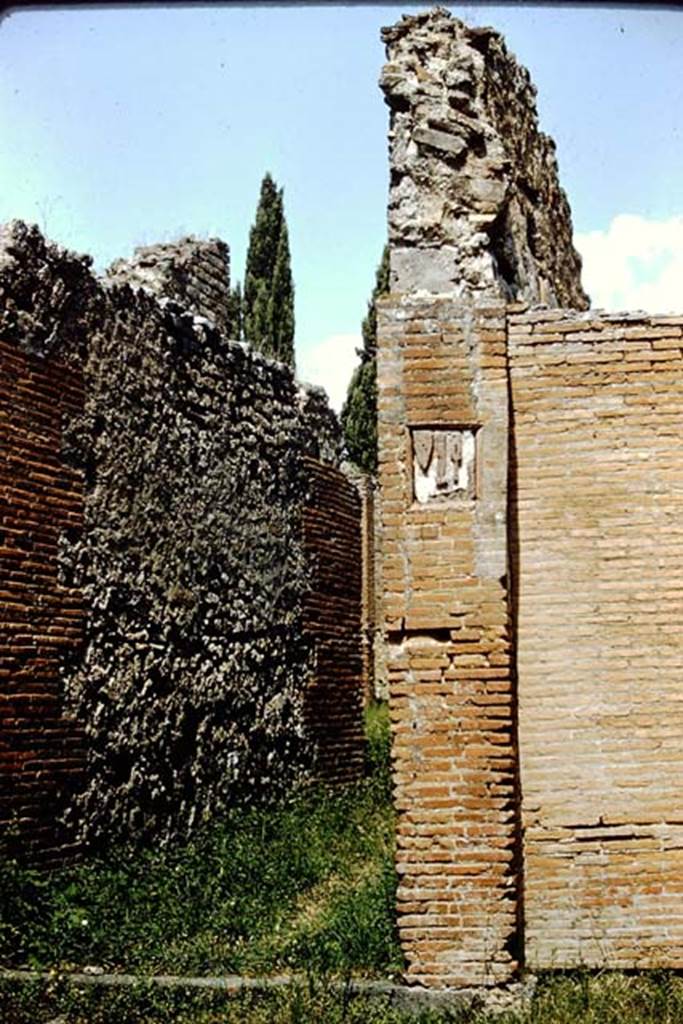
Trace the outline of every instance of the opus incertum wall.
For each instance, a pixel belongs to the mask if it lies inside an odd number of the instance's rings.
[[[60,860],[83,842],[186,835],[231,802],[314,778],[335,782],[356,778],[363,764],[361,621],[361,500],[339,467],[340,429],[321,392],[298,385],[290,368],[262,357],[222,334],[229,287],[226,246],[214,240],[149,247],[101,281],[90,272],[89,261],[46,243],[36,229],[14,221],[0,235],[0,427],[2,438],[0,681],[0,826],[12,849],[35,861]]]
[[[389,222],[392,293],[380,302],[378,356],[382,619],[392,722],[397,810],[398,923],[410,981],[436,987],[493,985],[513,979],[521,967],[680,967],[683,963],[683,744],[683,459],[683,318],[587,312],[568,204],[559,186],[552,142],[538,131],[531,83],[494,31],[467,28],[442,9],[406,18],[383,33],[389,57],[381,79],[391,112]]]

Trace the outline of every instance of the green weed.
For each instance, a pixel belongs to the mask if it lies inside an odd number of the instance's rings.
[[[530,1024],[629,1024],[680,1024],[683,1020],[683,980],[674,973],[666,971],[653,971],[630,975],[618,972],[606,971],[593,972],[581,971],[543,975],[539,981],[530,1012]]]
[[[332,988],[327,979],[311,974],[307,982],[264,993],[249,992],[231,996],[221,992],[166,990],[143,984],[130,989],[78,988],[60,980],[37,983],[0,982],[0,1020],[5,1024],[45,1024],[56,1019],[62,1024],[410,1024],[571,1024],[679,1024],[683,1019],[683,980],[671,972],[660,972],[631,976],[620,973],[576,973],[543,976],[529,1008],[495,1015],[471,1007],[411,1012],[397,1008],[388,997],[353,996],[347,991]]]
[[[75,968],[93,964],[115,970],[178,973],[266,972],[283,967],[305,967],[308,955],[322,968],[377,973],[398,968],[401,962],[394,927],[393,815],[388,784],[387,718],[375,707],[369,713],[368,777],[345,788],[305,790],[277,806],[235,809],[188,842],[154,849],[117,848],[105,857],[93,858],[78,866],[42,875],[4,861],[1,870],[0,959],[8,966]]]
[[[112,989],[77,988],[62,982],[28,986],[0,983],[0,1019],[5,1024],[43,1024],[56,1019],[62,1024],[458,1024],[467,1020],[460,1014],[408,1013],[392,1006],[390,999],[353,996],[331,989],[324,980],[312,978],[308,981],[265,993],[247,993],[231,996],[219,992],[164,990],[144,984],[128,990]]]

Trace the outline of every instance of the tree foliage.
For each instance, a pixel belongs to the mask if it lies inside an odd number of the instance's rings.
[[[389,248],[385,245],[377,271],[374,288],[362,326],[363,348],[358,350],[360,362],[351,379],[341,417],[348,457],[360,468],[366,472],[375,474],[377,467],[377,379],[376,366],[377,344],[377,324],[376,299],[389,291]]]
[[[250,231],[242,304],[242,329],[245,340],[269,357],[294,365],[294,287],[292,278],[287,224],[284,216],[283,189],[278,189],[270,174],[266,173],[263,179],[254,223]]]
[[[242,305],[241,288],[239,282],[229,292],[227,313],[228,325],[228,336],[234,340],[241,340],[243,331],[242,318]]]

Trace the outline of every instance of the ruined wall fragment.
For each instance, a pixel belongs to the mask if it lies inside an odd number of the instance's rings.
[[[71,795],[69,833],[86,841],[185,835],[237,799],[271,797],[317,772],[330,778],[354,775],[362,763],[360,659],[347,656],[353,645],[360,652],[360,584],[353,604],[353,573],[344,580],[334,625],[307,615],[316,581],[344,571],[344,554],[360,544],[359,500],[338,468],[341,432],[321,390],[298,385],[290,369],[228,339],[206,318],[150,291],[92,277],[87,262],[46,244],[37,231],[15,224],[0,257],[0,286],[4,286],[6,337],[13,358],[28,346],[44,353],[62,345],[82,363],[78,387],[64,386],[70,414],[62,421],[56,400],[45,457],[58,475],[55,487],[37,477],[45,517],[53,516],[46,569],[59,580],[40,589],[28,581],[23,592],[30,622],[52,624],[39,656],[52,646],[63,652],[59,665],[50,665],[50,699],[70,717],[82,742],[80,763],[59,776],[38,747],[39,715],[54,715],[41,698],[28,701],[25,751],[45,783],[30,814],[49,813],[40,801],[48,791]],[[21,449],[18,405],[25,400],[28,422],[41,420],[43,395],[57,392],[60,369],[38,354],[36,367],[8,385],[11,442]],[[36,664],[16,665],[11,661],[1,683],[10,700],[17,687],[42,687]],[[17,749],[0,749],[2,770],[15,771]],[[332,715],[324,702],[309,703],[310,692],[321,690],[336,706]],[[329,516],[326,502],[346,504],[346,517]],[[58,601],[73,614],[63,635]],[[311,551],[328,575],[312,572]],[[55,488],[73,489],[62,501]],[[326,529],[314,530],[318,515]]]
[[[517,299],[585,309],[588,300],[580,284],[580,258],[573,247],[570,208],[559,184],[554,142],[538,130],[534,88],[526,70],[518,65],[499,34],[489,28],[469,28],[440,7],[414,16],[405,16],[394,26],[381,30],[388,52],[380,83],[391,111],[390,142],[389,243],[391,247],[391,288],[398,292],[426,291],[451,294],[474,302],[486,299]]]
[[[389,59],[381,80],[392,112],[389,224],[393,291],[379,306],[378,368],[383,599],[398,812],[399,927],[411,979],[429,985],[493,984],[511,978],[522,961],[532,968],[679,968],[683,962],[681,791],[681,612],[683,480],[681,470],[683,318],[580,311],[586,304],[551,142],[537,132],[532,85],[492,30],[468,29],[441,9],[402,20],[384,33]]]
[[[0,226],[0,338],[21,350],[42,357],[54,355],[67,364],[81,366],[86,354],[89,334],[96,329],[104,311],[104,302],[96,279],[91,271],[92,259],[86,255],[78,255],[47,243],[36,226],[30,226],[19,220],[14,220]]]
[[[584,308],[588,301],[580,283],[580,260],[572,245],[570,209],[558,181],[553,142],[539,132],[530,75],[508,53],[501,37],[490,29],[470,29],[440,8],[382,30],[388,58],[380,81],[391,112],[389,223],[391,294],[379,303],[378,359],[382,609],[392,726],[398,822],[398,923],[411,981],[432,986],[494,985],[512,980],[524,956],[522,859],[514,638],[514,591],[508,542],[509,499],[507,481],[510,443],[507,318],[512,299]]]
[[[397,811],[398,925],[411,982],[438,987],[486,986],[508,981],[518,967],[519,823],[516,802],[516,763],[507,554],[507,470],[508,416],[504,307],[493,307],[464,316],[457,300],[388,296],[378,306],[378,358],[382,536],[383,607]],[[435,486],[425,495],[416,484],[426,469]]]
[[[230,337],[229,308],[230,266],[228,245],[220,239],[198,239],[192,236],[187,236],[173,242],[137,247],[131,260],[118,259],[107,270],[107,279],[118,285],[129,284],[135,289],[142,288],[157,296],[173,299],[189,311],[209,319],[217,329]]]

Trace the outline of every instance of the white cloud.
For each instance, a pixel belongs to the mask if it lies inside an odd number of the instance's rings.
[[[316,344],[297,354],[297,376],[303,381],[322,386],[326,391],[335,410],[340,412],[345,399],[349,381],[352,373],[359,360],[355,349],[362,347],[362,339],[360,335],[348,334],[337,334],[329,336]]]
[[[638,215],[618,214],[605,231],[594,231],[576,235],[575,244],[583,259],[583,285],[590,296],[592,306],[614,312],[641,310],[651,314],[683,313],[683,217],[675,217],[662,221],[649,220]]]

